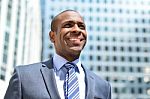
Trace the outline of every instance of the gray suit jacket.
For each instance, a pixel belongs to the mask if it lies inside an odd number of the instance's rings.
[[[11,79],[7,90],[5,95],[4,99],[60,99],[61,97],[58,92],[57,88],[54,74],[53,67],[52,58],[51,60],[39,63],[37,63],[25,66],[20,66],[16,67],[13,75]],[[111,99],[111,89],[110,84],[96,75],[85,68],[83,66],[83,68],[85,72],[86,93],[85,94],[86,99]]]

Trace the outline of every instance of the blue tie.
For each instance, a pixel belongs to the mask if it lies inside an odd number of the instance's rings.
[[[64,84],[64,89],[65,99],[79,99],[79,87],[77,75],[75,73],[75,68],[76,68],[78,67],[74,64],[69,62],[65,64],[65,68],[67,69],[66,78]]]

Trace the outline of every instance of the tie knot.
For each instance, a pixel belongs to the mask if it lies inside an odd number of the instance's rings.
[[[68,62],[65,64],[64,65],[67,70],[71,70],[69,69],[74,68],[77,66],[75,64],[71,62]]]

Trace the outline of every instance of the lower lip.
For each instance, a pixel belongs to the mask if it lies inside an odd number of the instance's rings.
[[[80,45],[82,40],[78,39],[72,39],[74,40],[70,39],[68,40],[67,40],[66,44],[70,46],[79,46]]]

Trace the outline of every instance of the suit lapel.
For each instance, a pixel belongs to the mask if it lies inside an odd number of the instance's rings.
[[[53,68],[53,64],[52,59],[48,61],[42,63],[41,73],[43,77],[45,84],[50,96],[51,96],[52,99],[61,99],[58,92],[55,78]],[[94,95],[94,88],[95,86],[94,77],[92,77],[91,73],[86,68],[85,69],[82,64],[83,70],[84,68],[85,75],[85,81],[86,87],[85,91],[86,89],[85,99],[93,99]]]
[[[89,71],[90,70],[88,70],[82,66],[85,72],[85,78],[86,90],[85,99],[93,99],[94,95],[94,91],[93,93],[95,85],[94,79]]]
[[[42,63],[42,66],[41,71],[45,84],[47,89],[52,99],[60,99],[59,93],[58,92],[56,83],[54,74],[53,67],[52,59],[50,60]]]

